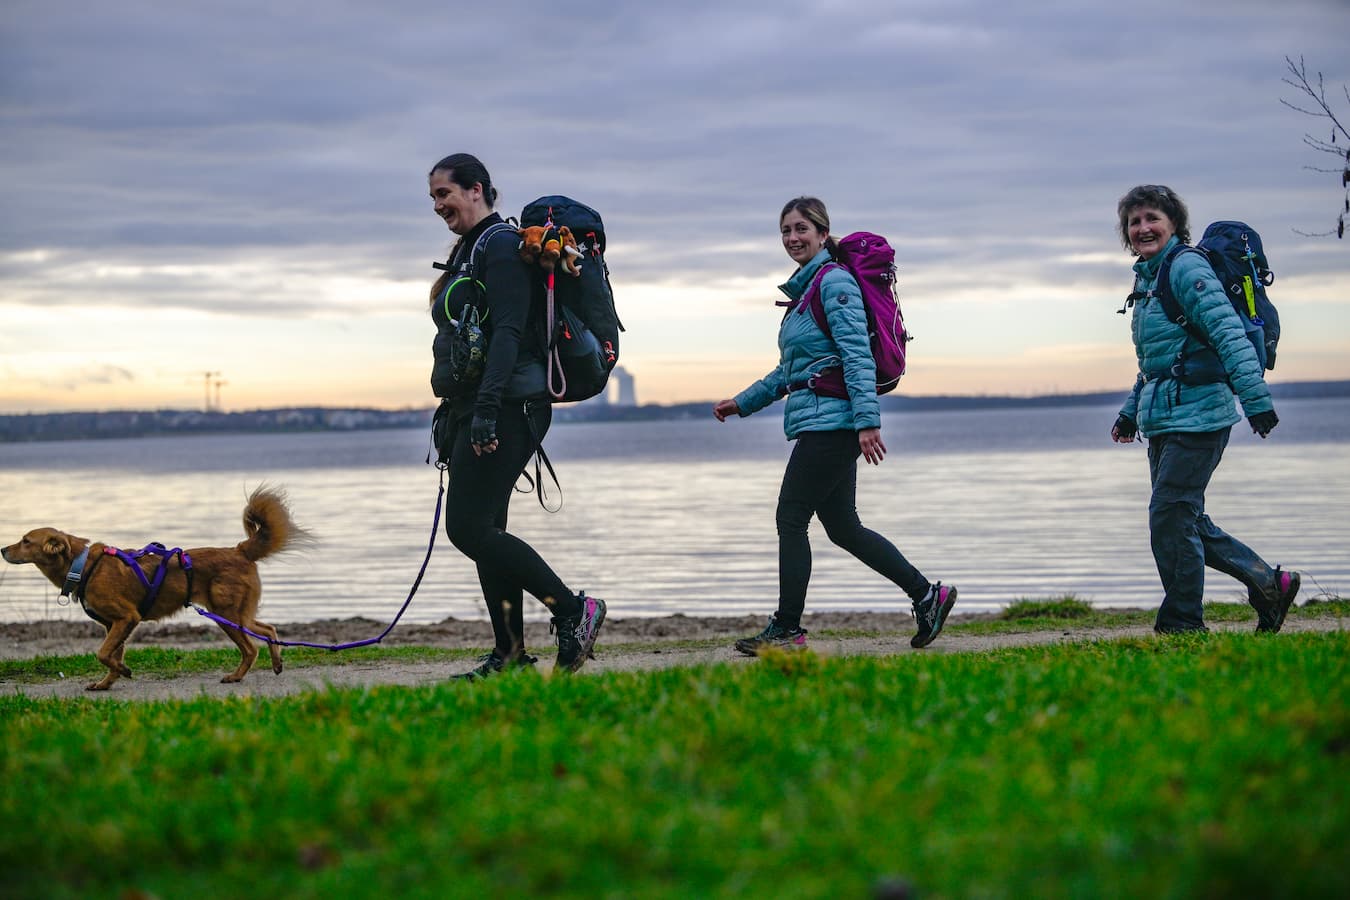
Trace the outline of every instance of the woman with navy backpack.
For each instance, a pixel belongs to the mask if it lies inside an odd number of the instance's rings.
[[[801,626],[812,561],[807,529],[813,515],[819,518],[830,540],[900,587],[911,599],[919,630],[910,643],[917,648],[927,646],[940,632],[957,599],[957,589],[928,581],[887,538],[862,526],[855,507],[858,456],[879,465],[887,452],[880,433],[880,411],[876,388],[876,368],[869,341],[867,317],[858,283],[844,266],[830,265],[839,256],[824,203],[813,197],[799,197],[789,202],[780,213],[780,234],[785,251],[799,268],[781,289],[791,303],[779,329],[780,362],[773,371],[731,399],[719,401],[712,411],[719,422],[732,415],[745,417],[785,397],[785,433],[795,443],[782,481],[776,515],[779,542],[779,607],[762,632],[735,642],[737,651],[754,656],[762,648],[804,649],[807,632]],[[828,396],[814,391],[816,375],[831,367],[842,367],[847,397]],[[802,302],[813,285],[819,292],[830,334],[820,327]]]
[[[494,633],[494,647],[475,668],[457,677],[473,680],[537,662],[524,648],[522,596],[528,591],[551,611],[558,647],[555,670],[570,672],[580,668],[590,655],[606,612],[603,601],[570,590],[542,557],[527,543],[507,530],[508,507],[515,483],[551,424],[551,407],[546,384],[545,346],[536,325],[543,315],[533,298],[527,270],[518,255],[520,235],[494,211],[497,192],[484,165],[471,154],[456,154],[438,161],[427,178],[434,211],[458,238],[431,292],[431,314],[438,333],[433,345],[432,389],[442,401],[434,431],[441,464],[447,468],[446,531],[454,546],[474,561]],[[471,304],[487,339],[481,375],[475,380],[464,375],[456,351],[462,321],[471,319],[465,304]]]
[[[1118,201],[1118,231],[1125,248],[1135,256],[1132,335],[1140,371],[1110,433],[1116,443],[1131,443],[1139,434],[1147,438],[1152,493],[1148,509],[1151,546],[1164,591],[1154,630],[1164,634],[1207,631],[1203,618],[1204,571],[1207,565],[1235,578],[1247,586],[1249,601],[1258,613],[1257,631],[1278,632],[1300,587],[1300,574],[1270,567],[1256,552],[1218,528],[1205,513],[1205,490],[1225,451],[1233,425],[1241,421],[1234,404],[1235,393],[1253,430],[1264,439],[1278,423],[1258,355],[1206,255],[1188,250],[1190,235],[1187,207],[1171,188],[1141,184]],[[1179,304],[1183,322],[1174,321],[1159,294],[1166,288]]]

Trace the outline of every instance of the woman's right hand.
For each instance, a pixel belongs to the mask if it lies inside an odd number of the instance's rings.
[[[490,454],[498,449],[499,442],[495,432],[496,424],[495,419],[487,419],[476,415],[471,419],[470,432],[470,441],[473,452],[477,457],[485,453]]]
[[[719,422],[724,422],[728,416],[741,416],[741,411],[738,405],[734,399],[727,399],[717,402],[713,409],[713,414]]]
[[[1130,443],[1134,441],[1138,430],[1134,420],[1122,413],[1118,417],[1111,431],[1113,441],[1119,443]]]

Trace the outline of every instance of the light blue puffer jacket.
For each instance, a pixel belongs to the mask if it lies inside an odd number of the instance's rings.
[[[860,290],[853,276],[840,266],[825,272],[821,286],[823,306],[833,339],[821,330],[810,311],[799,305],[790,308],[781,325],[778,337],[780,361],[776,369],[734,397],[742,416],[748,416],[787,395],[783,426],[789,441],[805,431],[861,430],[880,426],[880,412],[876,391],[875,363],[871,354],[866,315]],[[818,396],[808,388],[787,392],[789,386],[842,363],[849,399]],[[801,300],[820,267],[831,260],[828,250],[823,249],[779,288],[792,301]]]
[[[1157,297],[1147,296],[1134,305],[1132,331],[1140,374],[1121,411],[1135,421],[1145,436],[1177,432],[1209,432],[1232,426],[1241,420],[1232,398],[1235,392],[1247,417],[1274,408],[1256,352],[1247,338],[1241,318],[1233,308],[1211,266],[1199,253],[1181,252],[1172,261],[1169,280],[1172,290],[1189,322],[1197,323],[1209,338],[1230,381],[1188,385],[1167,374],[1185,348],[1188,356],[1203,352],[1204,345],[1168,318]],[[1161,261],[1179,241],[1174,235],[1160,254],[1134,264],[1136,292],[1154,290]]]

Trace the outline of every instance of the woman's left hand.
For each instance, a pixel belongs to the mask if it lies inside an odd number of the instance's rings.
[[[870,464],[878,464],[884,459],[886,448],[881,438],[880,428],[868,428],[858,431],[858,437],[860,448],[865,459]]]

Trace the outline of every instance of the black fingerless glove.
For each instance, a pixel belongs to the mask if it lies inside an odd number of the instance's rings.
[[[1132,418],[1122,413],[1118,417],[1115,423],[1114,430],[1120,438],[1131,439],[1135,437],[1137,433],[1137,424]]]
[[[1264,438],[1275,428],[1279,420],[1273,409],[1269,411],[1261,412],[1249,417],[1248,420],[1252,428],[1253,432]]]
[[[472,420],[470,427],[470,442],[480,447],[486,447],[497,440],[495,419],[488,419],[475,415]]]

